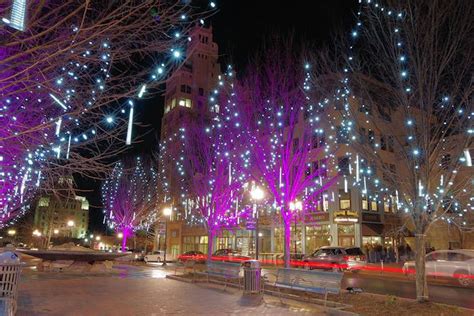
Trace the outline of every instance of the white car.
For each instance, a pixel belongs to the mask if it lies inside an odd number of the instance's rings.
[[[462,249],[457,250],[444,250],[434,251],[426,255],[425,259],[426,263],[425,269],[428,276],[433,276],[452,277],[457,279],[462,286],[468,286],[474,283],[474,250]],[[413,273],[415,270],[415,261],[408,261],[403,265],[403,270],[406,275],[410,272]]]
[[[148,254],[144,256],[144,261],[145,263],[152,262],[161,262],[161,252],[159,251],[153,251],[153,252]]]

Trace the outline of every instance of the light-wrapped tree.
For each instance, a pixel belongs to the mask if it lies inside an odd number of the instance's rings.
[[[104,217],[109,227],[122,234],[122,251],[125,251],[127,240],[137,229],[146,228],[154,223],[156,219],[152,216],[156,212],[157,200],[157,182],[158,178],[151,161],[138,158],[124,160],[116,163],[112,172],[103,185],[102,190],[102,195],[104,210]]]
[[[472,167],[473,103],[472,68],[473,50],[472,41],[474,5],[469,1],[389,1],[388,6],[363,3],[359,22],[351,34],[356,41],[349,47],[350,51],[341,81],[343,88],[339,96],[346,101],[342,110],[345,131],[354,148],[365,159],[363,167],[359,156],[353,155],[351,164],[363,173],[355,182],[366,196],[379,201],[393,204],[406,219],[406,226],[415,233],[416,256],[416,292],[418,301],[428,300],[425,264],[426,235],[436,222],[446,221],[463,229],[472,229],[474,225],[469,214],[473,212],[473,171]]]
[[[126,140],[128,145],[132,140],[134,98],[143,98],[147,91],[155,92],[169,72],[183,61],[188,29],[204,14],[196,15],[190,5],[177,0],[153,2],[133,1],[83,1],[71,0],[63,1],[51,0],[39,2],[22,0],[5,1],[0,4],[0,52],[0,125],[4,127],[0,132],[0,191],[1,226],[14,219],[38,189],[50,190],[60,176],[79,175],[97,177],[108,171],[110,160],[124,150]]]
[[[304,64],[302,56],[294,53],[295,49],[291,42],[276,42],[256,59],[236,86],[234,99],[242,119],[243,128],[246,132],[248,149],[251,156],[252,173],[255,180],[264,185],[274,200],[274,206],[281,216],[284,227],[284,258],[286,267],[290,266],[291,223],[303,211],[317,210],[322,193],[335,182],[336,178],[326,178],[326,164],[317,165],[311,162],[325,157],[324,128],[319,119],[324,109],[312,103],[307,94],[309,88],[308,66]]]

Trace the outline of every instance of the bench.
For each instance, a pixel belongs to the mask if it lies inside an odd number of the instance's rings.
[[[210,276],[215,276],[224,279],[224,282],[220,282],[213,280],[214,282],[219,283],[224,283],[224,291],[227,286],[230,280],[235,280],[236,278],[239,282],[239,290],[241,287],[241,279],[242,279],[240,275],[241,265],[240,263],[235,263],[215,261],[212,261],[207,263],[205,271],[201,272],[197,272],[197,274],[207,274],[207,281],[209,284]]]
[[[186,261],[182,262],[178,261],[176,264],[175,269],[175,275],[176,275],[178,270],[183,270],[183,274],[185,274],[188,269],[195,273],[195,266],[196,262],[194,261]]]
[[[308,270],[289,268],[279,268],[276,273],[268,273],[264,275],[264,280],[267,280],[267,275],[273,275],[276,277],[275,281],[272,285],[278,289],[278,293],[281,301],[281,288],[313,293],[324,294],[324,306],[326,306],[328,293],[335,294],[339,294],[340,291],[343,274],[342,272],[332,272]]]

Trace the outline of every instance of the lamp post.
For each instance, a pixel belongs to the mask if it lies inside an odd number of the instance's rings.
[[[16,245],[16,230],[14,229],[9,229],[7,232],[7,233],[15,243]]]
[[[68,220],[67,223],[67,227],[69,227],[70,235],[71,239],[72,237],[72,228],[74,227],[75,223],[73,220]]]
[[[289,206],[291,211],[301,211],[303,207],[301,201],[295,200],[294,202],[290,202],[290,204]],[[295,241],[294,248],[295,257],[296,259],[297,249],[296,233],[297,225],[296,227],[297,223],[296,212],[294,214],[295,219],[294,226],[294,232],[295,237],[294,239]]]
[[[255,232],[256,248],[256,260],[260,259],[259,258],[259,236],[260,238],[259,229],[259,214],[257,208],[257,201],[263,200],[264,196],[264,191],[259,187],[255,185],[253,185],[250,193],[251,195],[252,200],[254,201],[253,206],[253,211],[256,217],[256,228]]]
[[[169,217],[171,218],[172,213],[172,209],[169,207],[167,207],[163,209],[163,214],[165,217],[165,228],[164,247],[164,254],[162,266],[166,266],[167,265],[166,261],[167,243],[167,224],[168,220],[167,217]]]

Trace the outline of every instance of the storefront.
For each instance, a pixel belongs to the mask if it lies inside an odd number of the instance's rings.
[[[358,213],[358,211],[344,210],[334,212],[334,216],[333,221],[337,227],[336,231],[337,235],[337,245],[343,247],[360,246],[360,227]]]
[[[305,226],[306,232],[306,237],[305,254],[310,254],[312,253],[321,247],[330,245],[332,237],[330,231],[330,224],[318,224],[311,226]]]

